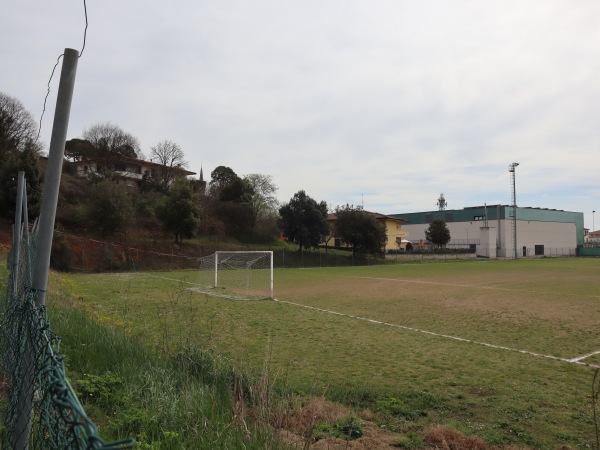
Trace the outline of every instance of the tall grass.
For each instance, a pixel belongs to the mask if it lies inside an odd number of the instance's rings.
[[[173,355],[161,356],[134,340],[108,326],[96,323],[77,310],[51,305],[49,312],[52,326],[63,339],[62,351],[65,356],[68,375],[91,419],[96,422],[104,439],[136,438],[139,449],[163,449],[186,448],[209,449],[265,448],[266,441],[269,448],[283,448],[265,427],[256,427],[235,414],[235,388],[249,392],[250,381],[239,375],[227,361],[193,347],[183,348]]]

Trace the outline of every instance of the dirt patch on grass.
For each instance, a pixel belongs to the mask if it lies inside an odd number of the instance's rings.
[[[309,441],[302,437],[287,431],[282,431],[282,437],[285,442],[291,445],[292,448],[301,449],[326,450],[341,450],[345,449],[362,450],[371,450],[394,447],[401,441],[403,435],[385,430],[370,422],[363,422],[363,436],[359,438],[351,440],[345,440],[333,437],[318,440],[313,442]]]
[[[418,433],[414,432],[403,433],[390,431],[377,425],[383,419],[368,409],[357,412],[348,407],[328,401],[321,397],[309,397],[291,400],[287,403],[281,404],[270,415],[270,426],[275,429],[280,441],[294,449],[313,450],[372,450],[390,448],[410,448],[450,450],[526,450],[527,447],[506,446],[502,447],[491,445],[476,437],[466,435],[452,428],[436,425]],[[346,417],[356,417],[360,420],[362,436],[354,439],[344,439],[332,436],[325,436],[319,432],[323,424],[333,425]],[[254,420],[260,420],[256,410],[249,412]],[[562,446],[560,450],[567,450],[571,448]]]
[[[435,426],[425,431],[423,438],[426,448],[431,449],[456,450],[513,450],[524,449],[524,447],[507,446],[505,447],[490,446],[482,440],[472,436],[467,436],[461,433],[456,430],[440,426]],[[566,450],[565,446],[560,448]]]

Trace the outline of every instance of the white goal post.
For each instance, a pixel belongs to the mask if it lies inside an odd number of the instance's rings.
[[[256,299],[273,298],[273,251],[218,251],[213,254],[199,259],[199,269],[198,282],[199,288],[194,290],[203,292],[212,295],[235,299]]]

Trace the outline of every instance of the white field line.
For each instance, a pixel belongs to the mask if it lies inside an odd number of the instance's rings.
[[[147,274],[143,274],[143,276],[171,281],[175,281],[180,283],[184,283],[198,286],[198,283],[195,283],[179,279],[175,279],[166,277],[158,276]]]
[[[526,350],[507,347],[473,340],[450,335],[443,334],[430,331],[377,320],[338,312],[334,311],[282,300],[274,299],[276,302],[288,304],[326,313],[363,321],[379,325],[383,325],[404,330],[421,333],[442,338],[455,340],[462,342],[474,344],[491,348],[521,353],[527,355],[587,366],[595,368],[600,368],[600,366],[583,362],[582,360],[590,356],[600,353],[600,350],[591,354],[576,358],[571,359],[538,353]]]
[[[188,291],[204,294],[209,296],[221,298],[238,301],[255,301],[272,300],[266,296],[265,298],[259,297],[254,297],[229,294],[220,293],[214,291],[214,288],[209,288],[194,287],[185,289]]]
[[[578,362],[582,360],[595,355],[600,354],[600,351],[596,351],[589,354],[580,356],[580,357],[573,358],[567,361],[572,362]],[[596,367],[598,366],[591,365],[589,366]]]

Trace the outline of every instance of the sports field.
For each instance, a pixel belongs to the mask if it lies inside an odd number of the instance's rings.
[[[186,345],[196,345],[228,356],[236,364],[252,370],[271,370],[278,382],[298,392],[315,393],[394,414],[394,421],[387,424],[402,432],[417,431],[431,424],[442,423],[499,444],[513,443],[542,448],[555,448],[563,444],[583,448],[596,442],[591,403],[592,380],[595,368],[600,366],[600,259],[567,258],[511,261],[462,261],[363,267],[275,270],[275,301],[234,301],[189,291],[198,278],[195,271],[89,275],[68,275],[57,281],[72,294],[74,304],[90,313],[96,320],[123,329],[167,353],[174,352]],[[392,402],[397,408],[384,408]]]

